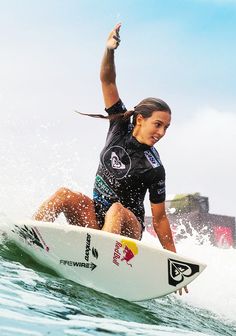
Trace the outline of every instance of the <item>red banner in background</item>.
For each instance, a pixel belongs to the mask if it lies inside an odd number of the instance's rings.
[[[215,243],[216,246],[226,248],[233,247],[233,234],[232,229],[231,227],[221,226],[214,226],[213,229],[213,231]]]

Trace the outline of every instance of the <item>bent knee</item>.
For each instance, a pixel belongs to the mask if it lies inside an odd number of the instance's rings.
[[[65,187],[63,187],[59,188],[56,192],[56,194],[59,196],[63,196],[61,197],[66,196],[67,196],[71,194],[72,192],[71,190]]]
[[[57,199],[63,202],[63,204],[66,204],[67,201],[73,198],[73,196],[75,193],[69,189],[65,187],[62,187],[58,189],[55,194]]]
[[[110,212],[114,212],[116,213],[121,211],[124,210],[124,206],[120,203],[118,202],[116,202],[112,204],[108,211]]]
[[[79,192],[75,192],[65,187],[61,187],[61,188],[57,190],[56,194],[55,194],[57,199],[63,202],[63,205],[68,206],[75,206],[79,204],[84,204],[86,207],[86,205],[93,206],[93,202],[90,198],[83,194]]]

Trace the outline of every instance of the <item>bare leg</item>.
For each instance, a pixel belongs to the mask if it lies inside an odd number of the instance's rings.
[[[132,212],[126,208],[122,206],[122,204],[117,202],[117,203],[112,204],[112,205],[107,212],[105,217],[105,221],[104,225],[102,229],[104,231],[123,235],[132,238],[139,240],[141,239],[142,233],[142,228],[140,223]]]
[[[69,224],[77,225],[90,228],[99,229],[99,227],[96,220],[96,216],[93,202],[90,198],[85,195],[81,193],[76,193],[66,188],[60,188],[55,194],[50,197],[47,201],[43,203],[33,217],[35,220],[42,221],[48,221],[53,222],[58,216],[62,212],[63,212]]]

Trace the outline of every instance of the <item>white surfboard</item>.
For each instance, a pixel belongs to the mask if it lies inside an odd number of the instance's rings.
[[[130,301],[140,301],[160,297],[173,292],[193,281],[204,269],[206,265],[166,250],[161,249],[139,241],[122,236],[101,231],[67,224],[50,223],[27,220],[9,224],[8,233],[9,238],[19,247],[39,263],[52,269],[59,275],[80,284],[110,295]]]

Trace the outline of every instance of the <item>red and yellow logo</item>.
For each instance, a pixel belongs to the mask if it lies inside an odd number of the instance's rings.
[[[132,264],[129,263],[131,259],[133,259],[138,253],[138,249],[137,244],[133,241],[125,239],[123,239],[119,242],[120,241],[116,241],[113,257],[113,263],[118,266],[121,264],[119,263],[125,261],[127,265],[131,266],[132,268]]]

